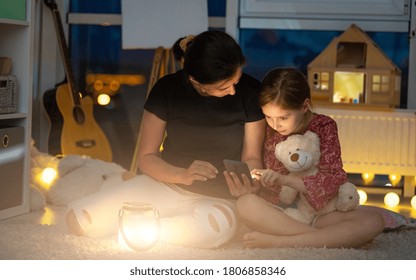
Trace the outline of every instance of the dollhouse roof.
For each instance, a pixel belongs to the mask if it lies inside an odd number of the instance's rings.
[[[356,25],[353,24],[339,36],[334,38],[328,45],[308,66],[308,68],[323,67],[328,68],[349,68],[376,69],[391,70],[400,72],[400,70],[385,54],[367,34]]]

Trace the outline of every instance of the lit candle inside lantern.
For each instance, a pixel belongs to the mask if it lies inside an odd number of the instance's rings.
[[[123,242],[133,249],[139,251],[147,250],[153,247],[158,242],[160,227],[159,212],[150,204],[145,203],[125,202],[119,212],[119,235],[120,239],[119,242]]]

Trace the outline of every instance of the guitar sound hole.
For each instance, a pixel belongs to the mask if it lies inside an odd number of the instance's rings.
[[[73,116],[74,118],[78,124],[83,124],[85,121],[85,115],[81,108],[77,107],[74,107],[73,112]]]

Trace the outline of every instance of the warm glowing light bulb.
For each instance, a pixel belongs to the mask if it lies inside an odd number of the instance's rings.
[[[367,194],[366,192],[362,190],[358,190],[359,198],[359,204],[361,205],[365,204],[368,198]]]
[[[153,247],[157,242],[159,238],[160,223],[158,211],[149,204],[143,203],[125,202],[119,212],[119,242],[121,246],[125,246],[126,243],[130,248],[138,251],[147,250]]]
[[[98,105],[99,104],[103,106],[108,105],[110,103],[111,99],[109,95],[107,94],[100,94],[97,98]]]
[[[399,175],[393,174],[391,174],[387,177],[389,177],[389,180],[392,185],[392,186],[396,186],[400,181],[402,177]]]
[[[412,207],[412,208],[416,210],[416,195],[414,196],[413,196],[410,203]]]
[[[102,90],[104,86],[104,84],[102,80],[96,80],[93,85],[95,91],[97,91],[97,92]]]
[[[41,174],[41,178],[42,182],[48,185],[49,185],[55,180],[57,176],[57,172],[54,168],[50,167],[44,168]]]
[[[384,198],[384,203],[389,207],[395,207],[400,203],[400,199],[399,195],[393,192],[390,192],[386,194]]]
[[[367,185],[373,181],[375,176],[375,174],[371,173],[363,173],[361,176],[365,184],[366,185]]]
[[[114,80],[112,80],[109,85],[109,87],[112,91],[116,91],[119,90],[120,86],[120,83],[118,81]]]

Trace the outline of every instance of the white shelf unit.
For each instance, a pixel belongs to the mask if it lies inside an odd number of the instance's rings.
[[[0,18],[0,56],[5,57],[10,57],[12,61],[12,65],[11,74],[16,76],[18,85],[17,98],[17,113],[10,113],[0,114],[0,127],[3,131],[3,135],[1,140],[4,140],[4,133],[11,127],[21,127],[23,131],[23,137],[14,140],[12,135],[10,138],[10,143],[17,141],[19,142],[16,149],[12,149],[2,141],[0,143],[0,220],[19,215],[28,212],[30,208],[29,186],[30,164],[30,153],[32,110],[33,76],[34,36],[34,24],[35,0],[26,0],[26,20],[16,20]]]

